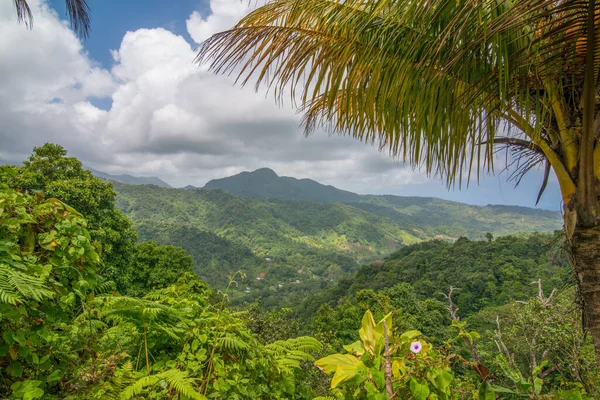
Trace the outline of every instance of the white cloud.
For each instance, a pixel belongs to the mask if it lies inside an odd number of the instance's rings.
[[[48,142],[59,143],[92,167],[108,172],[158,176],[175,185],[202,185],[210,179],[267,166],[284,175],[310,178],[359,192],[389,192],[406,184],[421,184],[427,181],[423,176],[392,161],[387,154],[349,138],[316,133],[305,139],[299,126],[300,117],[290,108],[279,109],[271,98],[255,93],[249,88],[233,87],[233,77],[215,75],[193,64],[195,48],[182,37],[162,28],[139,29],[125,34],[119,48],[112,51],[114,62],[110,69],[102,68],[85,53],[80,41],[45,3],[38,0],[30,0],[35,16],[34,30],[17,25],[13,2],[0,1],[0,158],[13,159],[26,156],[33,147]],[[189,34],[197,44],[214,33],[229,28],[251,9],[248,2],[237,0],[211,0],[212,15],[204,18],[194,11],[186,22]],[[113,103],[109,110],[98,109],[87,99],[109,97]]]
[[[232,28],[239,20],[253,9],[256,3],[252,1],[241,0],[211,0],[210,3],[212,14],[204,18],[196,11],[192,13],[186,22],[187,28],[190,35],[195,42],[199,44],[214,34]]]

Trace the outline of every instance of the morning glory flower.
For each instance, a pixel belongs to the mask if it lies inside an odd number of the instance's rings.
[[[422,350],[422,345],[420,341],[416,341],[412,343],[411,344],[410,349],[413,353],[417,354],[418,353]]]

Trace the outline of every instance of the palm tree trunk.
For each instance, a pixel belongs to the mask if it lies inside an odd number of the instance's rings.
[[[580,291],[583,304],[583,322],[584,328],[591,334],[596,350],[596,354],[600,360],[600,224],[590,227],[576,227],[571,240],[571,247],[573,259],[573,265]]]

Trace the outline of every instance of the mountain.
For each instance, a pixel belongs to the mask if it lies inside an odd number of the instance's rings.
[[[268,168],[263,168],[250,172],[245,172],[226,178],[210,180],[204,187],[208,189],[222,189],[236,195],[263,198],[269,198],[285,200],[301,200],[319,202],[330,202],[351,203],[359,201],[359,195],[348,191],[338,189],[329,185],[324,185],[310,179],[298,179],[291,177],[283,177],[279,176],[272,170]]]
[[[117,195],[117,206],[132,220],[141,240],[153,240],[160,244],[179,245],[193,255],[197,274],[216,288],[224,288],[237,270],[244,273],[243,285],[231,290],[238,295],[274,294],[293,284],[297,293],[308,292],[329,281],[336,281],[356,271],[361,264],[381,259],[403,247],[432,239],[455,240],[462,236],[474,239],[484,239],[487,233],[497,236],[524,231],[553,231],[561,228],[561,219],[558,213],[521,207],[488,206],[481,207],[433,198],[359,195],[307,180],[279,177],[271,170],[264,169],[210,182],[206,187],[223,186],[247,194],[243,197],[221,189],[197,188],[170,189],[149,185],[114,184]],[[330,199],[320,202],[294,199],[302,198]],[[356,200],[347,203],[333,202],[334,198]],[[272,194],[290,199],[272,198]],[[280,300],[273,298],[273,304]]]
[[[148,184],[166,188],[171,188],[172,186],[160,179],[156,177],[139,177],[126,174],[116,175],[109,174],[101,171],[95,170],[89,167],[85,166],[94,176],[104,179],[132,185],[143,185]]]
[[[495,205],[475,206],[437,198],[384,195],[360,195],[328,185],[324,185],[312,180],[278,176],[274,171],[268,168],[262,168],[251,172],[244,172],[228,177],[209,181],[204,187],[211,189],[218,188],[239,196],[287,200],[305,200],[326,203],[337,202],[349,205],[379,216],[392,219],[409,226],[422,230],[423,236],[432,237],[438,236],[453,239],[463,236],[474,238],[483,238],[486,232],[503,235],[521,231],[551,231],[561,228],[559,212],[524,207]]]
[[[325,278],[336,278],[349,271],[355,270],[360,263],[382,257],[407,244],[420,242],[427,237],[416,227],[364,211],[351,206],[338,203],[322,203],[303,201],[292,201],[235,196],[220,189],[170,189],[147,185],[129,185],[114,183],[117,194],[117,205],[133,222],[142,240],[154,240],[162,244],[179,244],[191,253],[206,245],[206,238],[199,238],[207,232],[226,241],[221,243],[211,239],[216,264],[222,261],[219,277],[211,276],[206,272],[211,260],[196,260],[198,273],[211,283],[217,278],[220,284],[230,274],[244,267],[246,272],[254,274],[253,279],[263,272],[267,275],[274,270],[277,276],[285,276],[292,280],[312,279],[313,275]],[[231,261],[219,256],[228,253],[223,249],[237,245],[237,252],[243,254],[242,248],[261,262],[260,266],[245,256]],[[198,240],[190,240],[189,235],[198,236]]]

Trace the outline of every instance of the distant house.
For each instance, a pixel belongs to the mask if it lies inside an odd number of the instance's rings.
[[[272,260],[272,258],[268,257],[267,256],[264,260],[267,262],[271,262]]]
[[[266,275],[266,272],[262,271],[261,271],[256,278],[257,281],[264,279]]]

